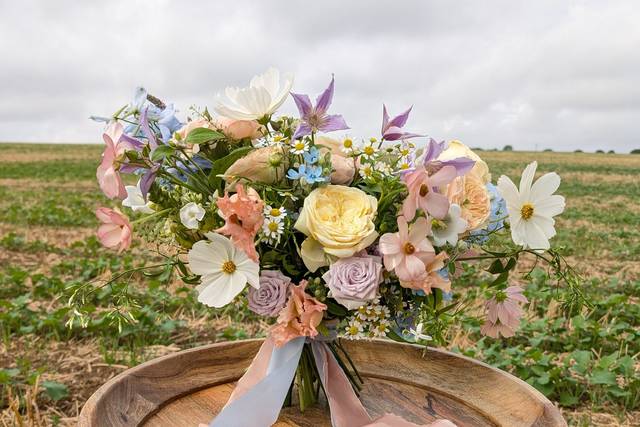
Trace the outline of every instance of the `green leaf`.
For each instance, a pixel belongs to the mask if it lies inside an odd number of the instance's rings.
[[[157,162],[167,157],[168,156],[173,154],[175,150],[174,148],[168,145],[160,145],[155,149],[151,155],[151,160],[155,162]]]
[[[67,397],[69,393],[66,385],[53,381],[43,381],[41,384],[45,390],[45,392],[51,400],[57,401]]]
[[[20,373],[19,369],[13,368],[9,369],[4,369],[0,370],[0,384],[8,384],[11,380],[12,378],[16,377]]]
[[[502,263],[500,259],[497,259],[492,262],[490,266],[487,270],[489,273],[494,274],[502,273],[504,270]]]
[[[348,310],[344,307],[338,304],[332,300],[327,300],[325,302],[327,306],[327,311],[331,314],[335,316],[341,317],[345,317],[348,313]]]
[[[222,179],[218,175],[223,175],[226,171],[235,161],[249,153],[254,148],[250,146],[244,146],[236,149],[224,157],[214,161],[212,165],[212,169],[209,176],[209,181],[212,187],[222,190]]]
[[[223,139],[226,139],[225,135],[220,132],[206,128],[197,128],[190,131],[185,141],[186,145],[198,144],[202,144]]]
[[[563,406],[572,406],[576,405],[579,401],[577,397],[570,394],[566,392],[561,392],[560,394],[559,403]]]
[[[615,373],[605,370],[594,370],[590,377],[590,384],[595,384],[616,385],[616,377]]]

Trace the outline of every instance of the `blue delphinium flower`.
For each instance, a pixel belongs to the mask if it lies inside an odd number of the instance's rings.
[[[489,233],[496,231],[504,226],[504,220],[507,214],[506,202],[500,195],[495,185],[488,183],[486,187],[489,193],[491,202],[491,211],[487,227],[481,230],[475,230],[470,233],[472,242],[480,244],[484,244],[489,238]]]
[[[287,173],[287,177],[292,180],[300,180],[304,183],[309,184],[324,182],[326,181],[326,177],[323,176],[323,171],[321,166],[313,165],[303,164],[298,167],[298,170],[293,169],[289,169]]]
[[[320,153],[319,150],[315,147],[311,147],[308,151],[303,153],[303,157],[306,165],[314,165],[318,162],[320,157]]]
[[[162,141],[164,143],[168,142],[174,132],[180,129],[183,125],[175,115],[176,111],[173,104],[159,106],[152,103],[148,100],[148,92],[142,86],[135,89],[134,98],[127,106],[125,113],[128,116],[140,118],[145,114],[149,122],[155,125],[160,132]],[[142,123],[129,123],[125,128],[124,132],[133,137],[138,137],[142,135],[141,127]]]

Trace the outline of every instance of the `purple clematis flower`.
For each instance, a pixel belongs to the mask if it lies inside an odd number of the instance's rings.
[[[391,119],[384,104],[383,105],[383,109],[382,138],[383,140],[392,141],[424,136],[417,134],[405,132],[401,129],[406,123],[409,115],[413,107],[411,107],[399,115]]]
[[[438,142],[431,138],[425,149],[423,157],[423,164],[429,173],[430,175],[436,172],[445,166],[454,166],[456,170],[456,176],[463,176],[472,169],[476,161],[466,157],[460,157],[449,160],[437,160],[441,153],[446,149],[446,145],[445,141]]]
[[[293,135],[293,140],[309,134],[320,131],[325,132],[350,129],[341,115],[328,115],[327,111],[332,101],[334,89],[334,79],[332,75],[332,80],[327,88],[316,100],[316,105],[313,106],[308,95],[291,93],[299,111],[302,121]]]

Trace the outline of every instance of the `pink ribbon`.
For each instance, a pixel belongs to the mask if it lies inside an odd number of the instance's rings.
[[[247,426],[247,420],[242,417],[247,414],[245,406],[251,406],[254,418],[257,412],[264,412],[259,418],[261,424],[250,423],[252,427],[267,427],[276,421],[285,396],[271,395],[278,389],[283,390],[282,384],[275,388],[273,384],[290,375],[288,385],[295,373],[304,341],[302,337],[290,342],[281,348],[275,347],[273,339],[268,336],[246,372],[240,380],[220,414],[208,426]],[[311,344],[315,361],[329,405],[333,427],[457,427],[449,420],[438,420],[432,423],[419,425],[405,420],[397,415],[388,414],[372,420],[354,391],[346,375],[325,342],[314,340]],[[254,404],[255,394],[259,394],[261,398],[260,404]],[[284,378],[273,378],[281,375]],[[207,427],[204,423],[199,427]]]

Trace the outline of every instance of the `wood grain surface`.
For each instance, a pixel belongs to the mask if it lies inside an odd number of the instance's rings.
[[[461,426],[503,426],[507,427],[532,426],[567,426],[556,407],[530,385],[506,373],[471,359],[440,350],[382,340],[367,341],[342,341],[366,381],[360,398],[372,416],[390,412],[417,423],[446,418]],[[80,427],[133,426],[196,426],[200,423],[208,423],[224,405],[232,391],[235,381],[241,377],[261,344],[261,339],[215,344],[188,350],[153,360],[124,372],[101,387],[85,404],[79,419]],[[327,404],[322,401],[301,414],[296,406],[282,410],[277,426],[298,426],[331,427]]]

